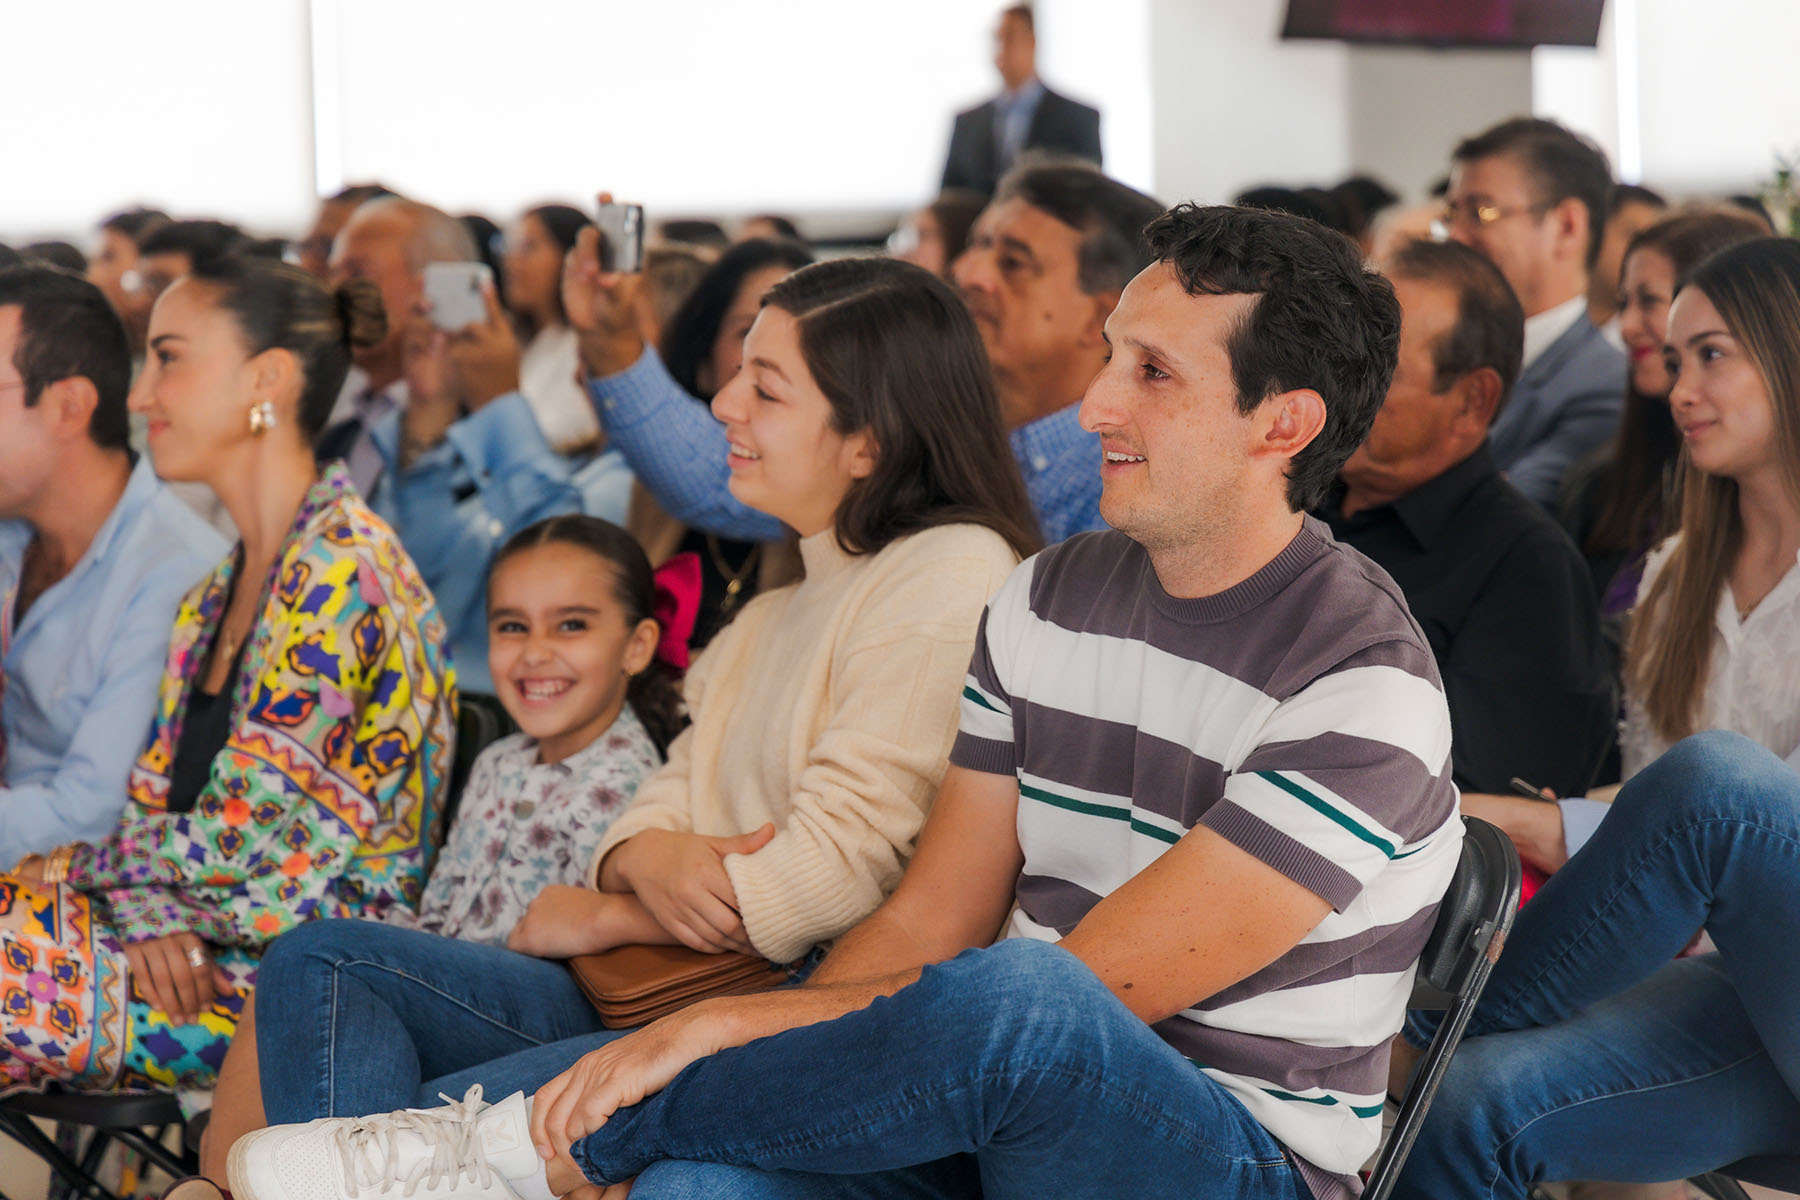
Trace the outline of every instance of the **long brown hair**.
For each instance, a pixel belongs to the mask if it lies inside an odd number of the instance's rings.
[[[1627,651],[1626,679],[1660,737],[1670,742],[1696,731],[1713,649],[1713,627],[1720,595],[1743,541],[1737,481],[1697,470],[1683,452],[1682,535],[1633,616]],[[1703,262],[1677,290],[1696,289],[1706,296],[1760,375],[1770,402],[1783,482],[1795,504],[1800,507],[1800,241],[1764,237],[1727,248]]]
[[[868,429],[877,447],[872,473],[852,483],[836,511],[837,542],[850,554],[874,554],[901,536],[939,525],[971,522],[995,530],[1023,558],[1043,544],[1003,427],[986,353],[968,310],[943,281],[923,269],[889,258],[834,259],[801,269],[772,287],[763,303],[791,314],[798,321],[801,352],[813,377],[831,405],[833,426],[842,435]]]
[[[1628,384],[1619,427],[1609,454],[1607,499],[1583,545],[1589,554],[1637,553],[1652,536],[1667,536],[1679,527],[1681,497],[1676,487],[1681,440],[1670,415],[1666,395],[1649,395]],[[1624,262],[1640,251],[1654,251],[1669,260],[1678,282],[1709,256],[1733,244],[1767,235],[1763,226],[1742,211],[1706,210],[1682,212],[1663,218],[1634,235],[1620,261]]]

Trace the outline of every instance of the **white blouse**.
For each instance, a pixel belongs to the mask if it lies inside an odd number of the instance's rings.
[[[1713,650],[1697,728],[1727,730],[1746,735],[1800,770],[1800,563],[1799,559],[1748,616],[1742,621],[1728,581],[1723,588],[1715,618]],[[1641,703],[1628,693],[1621,742],[1623,776],[1629,779],[1670,747],[1655,731]],[[1667,560],[1679,533],[1656,548],[1648,557],[1638,596],[1643,597]]]
[[[560,453],[587,448],[601,435],[598,420],[588,395],[577,379],[578,361],[577,334],[569,327],[548,327],[538,332],[522,352],[520,387],[548,443]]]

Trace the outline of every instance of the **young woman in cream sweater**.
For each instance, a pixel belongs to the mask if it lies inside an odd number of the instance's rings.
[[[744,950],[795,963],[869,914],[896,884],[938,784],[955,731],[962,681],[986,599],[1038,539],[1024,490],[1008,451],[982,345],[965,307],[942,282],[922,270],[886,259],[818,263],[775,286],[746,341],[743,369],[712,401],[729,434],[732,493],[794,528],[806,577],[756,599],[719,635],[693,668],[684,688],[693,723],[600,844],[589,888],[551,887],[538,898],[504,951],[365,922],[328,922],[277,945],[264,961],[256,1035],[264,1105],[276,1123],[383,1112],[432,1099],[462,1074],[497,1095],[542,1083],[608,1035],[558,959],[630,942],[681,943],[703,951]]]

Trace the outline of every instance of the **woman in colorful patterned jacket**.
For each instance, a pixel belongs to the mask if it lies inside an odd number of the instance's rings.
[[[418,902],[448,777],[454,737],[454,680],[437,605],[391,530],[370,512],[338,463],[318,471],[309,446],[343,386],[351,347],[379,344],[387,323],[374,285],[355,280],[330,295],[302,271],[270,261],[231,260],[201,267],[161,296],[151,321],[148,358],[130,404],[148,418],[150,452],[164,479],[204,481],[222,499],[242,538],[229,558],[183,600],[174,627],[159,701],[119,827],[104,842],[70,844],[0,875],[0,1092],[56,1081],[78,1089],[209,1084],[241,1012],[261,948],[283,931],[316,917],[370,914]]]

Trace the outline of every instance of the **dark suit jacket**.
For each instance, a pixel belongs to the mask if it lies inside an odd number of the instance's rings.
[[[1493,456],[1511,484],[1548,510],[1555,510],[1562,477],[1571,466],[1615,434],[1626,388],[1626,358],[1584,314],[1523,371],[1489,433]]]
[[[991,196],[998,181],[998,144],[995,135],[995,101],[991,100],[956,115],[942,181],[943,189],[965,189]],[[1098,110],[1045,88],[1020,151],[1039,150],[1076,156],[1100,166],[1102,155],[1099,129],[1100,115]]]

